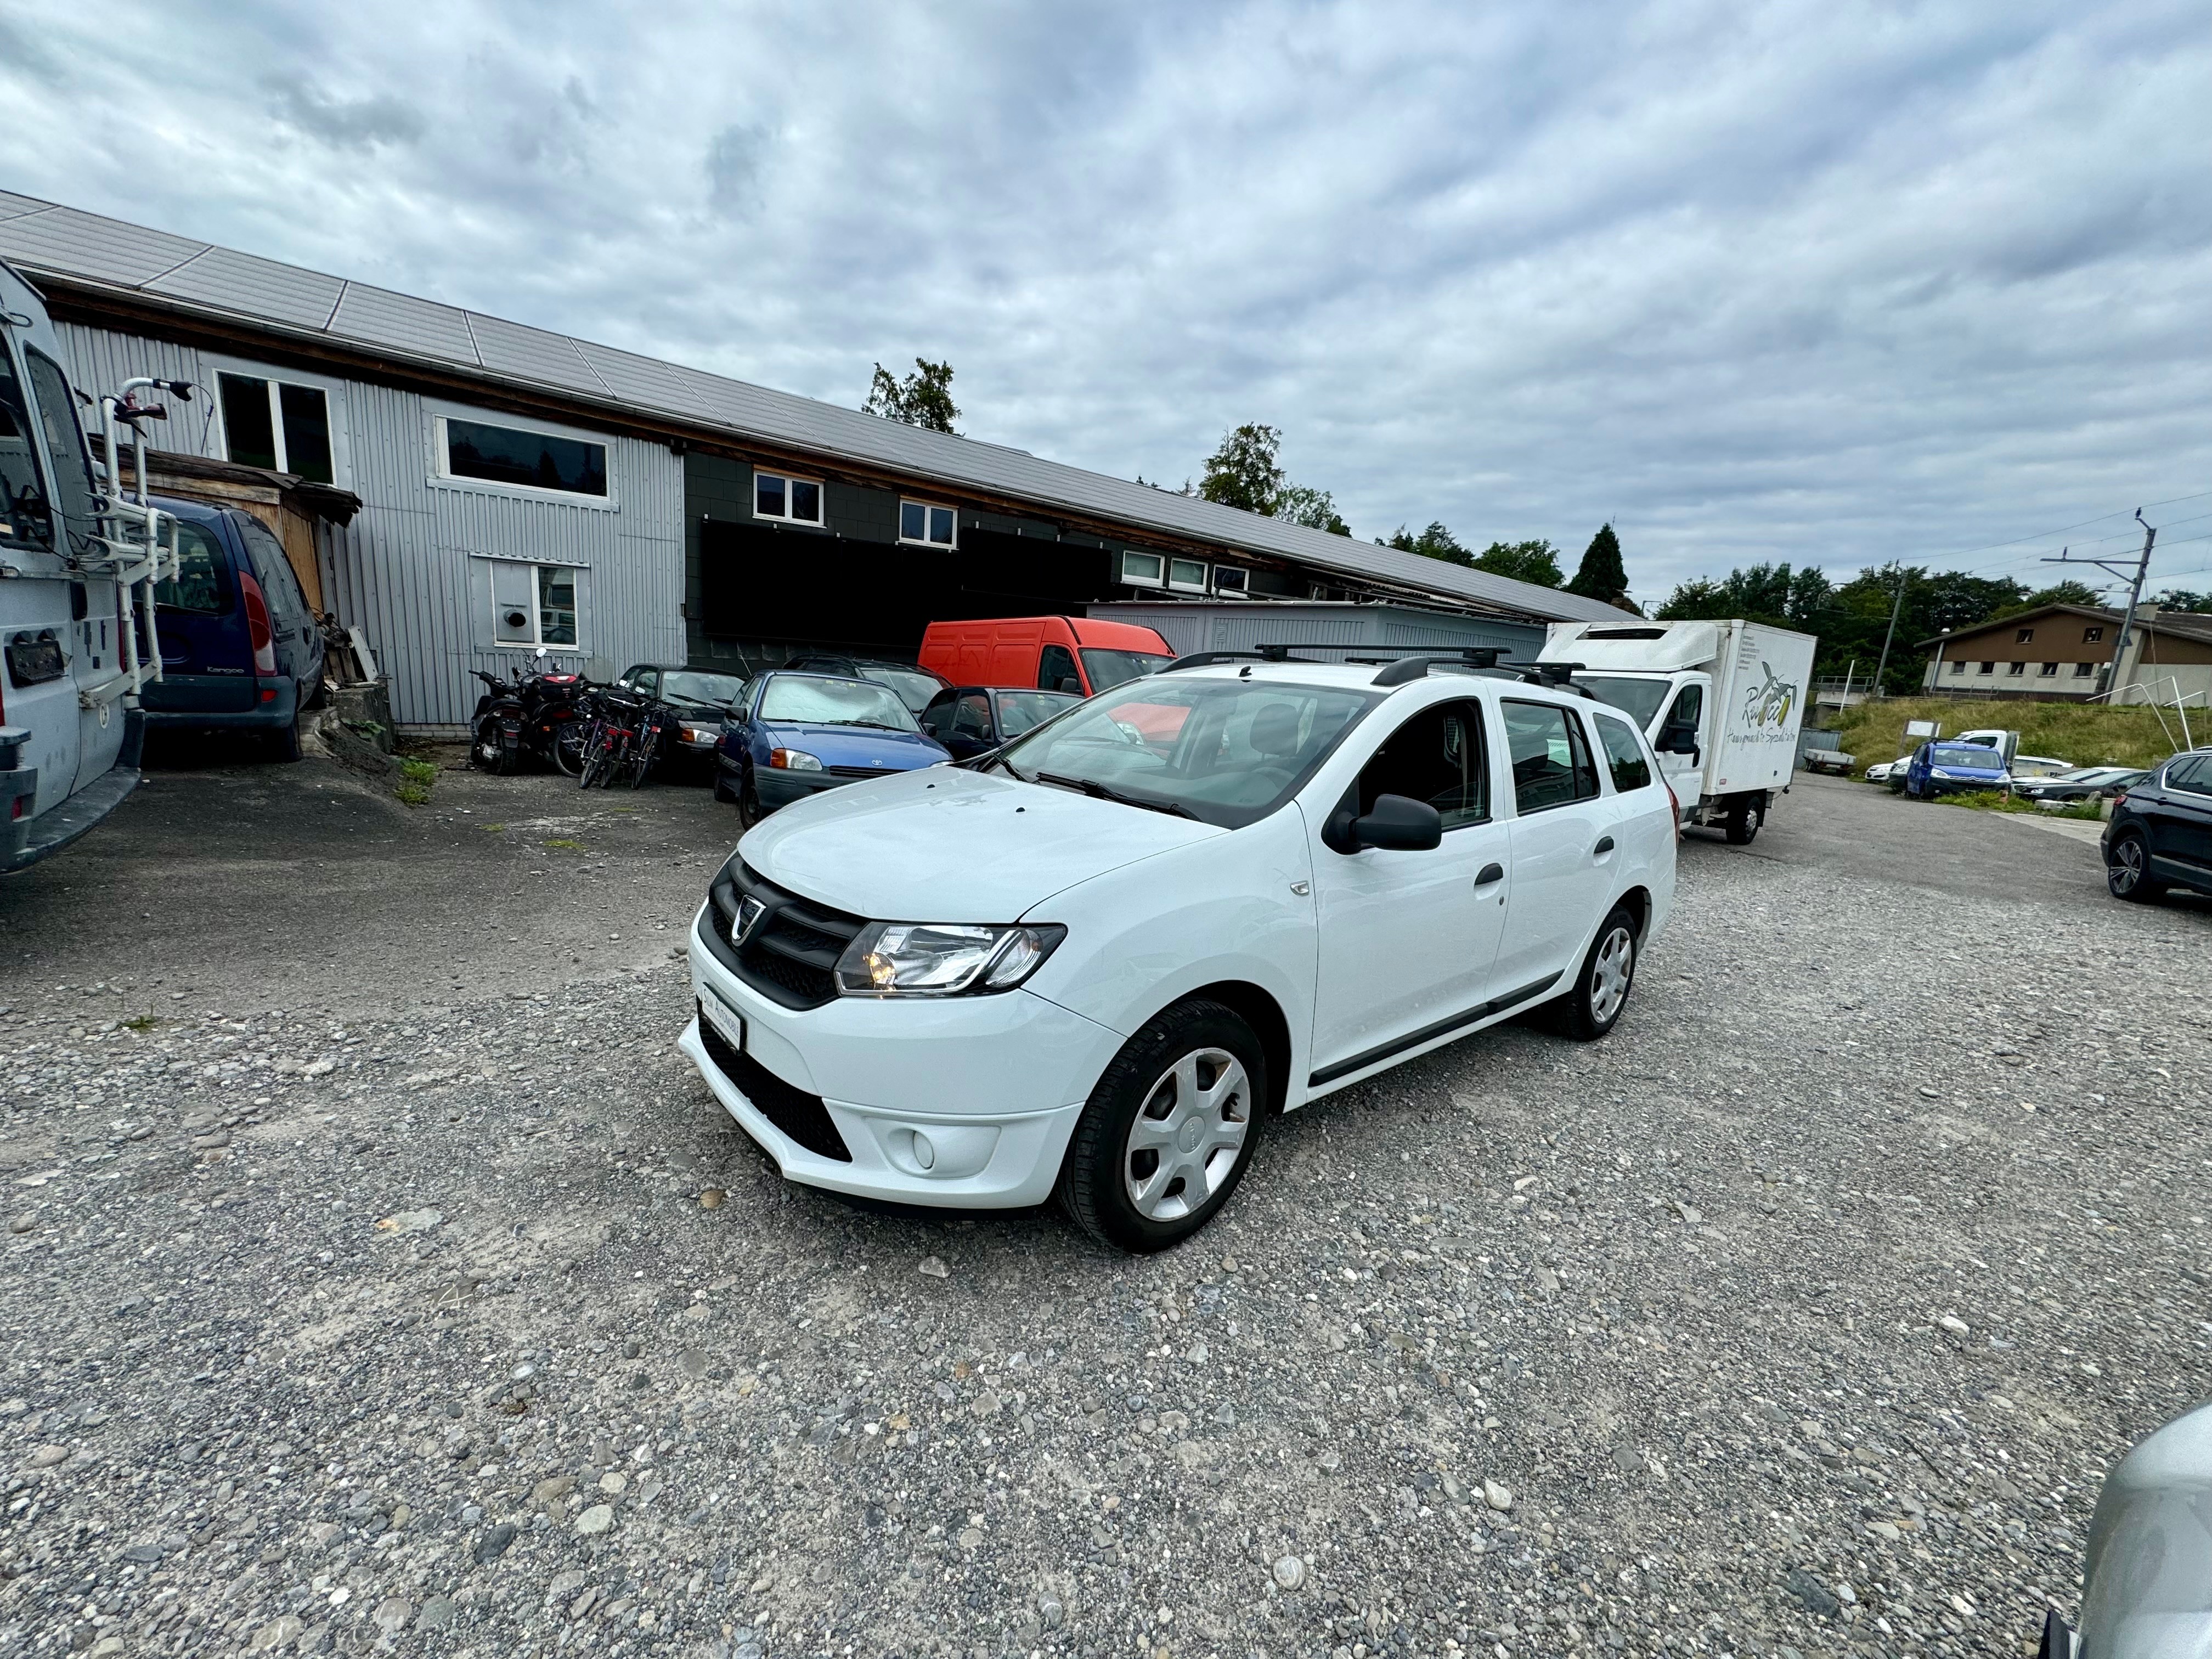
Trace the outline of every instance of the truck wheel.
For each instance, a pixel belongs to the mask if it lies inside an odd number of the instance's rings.
[[[1200,1230],[1224,1205],[1248,1170],[1264,1123],[1269,1087],[1263,1048],[1247,1021],[1222,1004],[1197,1000],[1178,1004],[1148,1022],[1123,1046],[1092,1091],[1073,1133],[1056,1192],[1069,1218],[1095,1239],[1133,1253],[1148,1254],[1168,1249]]]
[[[1624,1012],[1632,988],[1638,945],[1636,924],[1627,908],[1616,906],[1604,919],[1571,990],[1537,1010],[1538,1022],[1555,1034],[1579,1041],[1595,1041],[1608,1035]]]
[[[1763,810],[1754,803],[1739,803],[1731,809],[1725,824],[1726,841],[1731,845],[1748,845],[1754,840],[1763,822]]]

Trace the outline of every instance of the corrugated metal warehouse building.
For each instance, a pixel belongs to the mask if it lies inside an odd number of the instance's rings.
[[[602,679],[637,661],[758,669],[805,648],[838,648],[911,659],[928,620],[1083,611],[1115,600],[1259,606],[1273,602],[1382,603],[1438,616],[1433,643],[1464,637],[1468,627],[1618,617],[1595,602],[1040,459],[1020,450],[951,436],[0,191],[0,253],[46,293],[81,389],[103,392],[138,374],[190,381],[207,390],[155,429],[164,447],[337,485],[363,503],[349,524],[320,526],[316,582],[343,623],[365,630],[389,673],[395,719],[408,727],[457,727],[476,701],[469,671],[544,645]]]

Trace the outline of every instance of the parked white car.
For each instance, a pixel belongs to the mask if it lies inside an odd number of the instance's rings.
[[[1204,658],[1092,697],[979,763],[866,781],[793,805],[750,831],[716,878],[690,939],[696,1016],[680,1042],[725,1107],[793,1180],[876,1199],[957,1207],[1030,1206],[1054,1195],[1095,1237],[1137,1252],[1169,1247],[1206,1223],[1249,1169],[1267,1120],[1496,1022],[1541,1007],[1565,1034],[1600,1038],[1622,1017],[1639,954],[1663,927],[1675,885],[1676,811],[1647,740],[1617,709],[1510,673],[1418,659],[1383,667]]]

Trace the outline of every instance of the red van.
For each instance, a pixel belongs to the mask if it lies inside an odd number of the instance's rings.
[[[1156,630],[1139,625],[1086,617],[1054,617],[932,623],[926,628],[919,662],[954,685],[1070,691],[1086,696],[1158,671],[1173,659],[1175,653]]]

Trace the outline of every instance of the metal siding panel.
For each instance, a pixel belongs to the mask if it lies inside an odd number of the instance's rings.
[[[224,248],[214,248],[183,267],[143,285],[147,292],[194,300],[234,312],[319,330],[324,327],[345,284],[338,278]]]
[[[332,335],[368,341],[475,367],[480,364],[464,313],[455,307],[360,284],[349,284],[328,330]]]
[[[70,322],[55,324],[73,386],[96,398],[113,392],[127,380],[143,376],[188,380],[198,386],[210,380],[198,352],[191,348]],[[207,455],[214,454],[212,393],[197,393],[189,404],[166,394],[158,399],[170,410],[168,421],[146,422],[149,447],[168,452]],[[98,422],[96,414],[85,410],[88,438]]]

